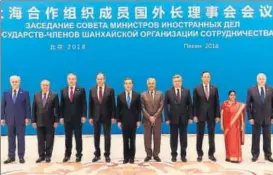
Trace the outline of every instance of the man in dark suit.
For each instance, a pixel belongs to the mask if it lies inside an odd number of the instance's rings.
[[[163,99],[163,95],[161,91],[157,91],[156,88],[156,82],[155,78],[148,78],[147,82],[148,90],[142,93],[141,96],[141,103],[143,116],[144,132],[144,140],[145,150],[147,155],[145,159],[143,160],[146,162],[150,161],[153,155],[154,160],[158,162],[162,161],[161,160],[159,156],[161,143],[161,135],[162,117],[162,113],[164,104]],[[154,149],[151,148],[151,144],[152,140],[153,140],[153,147]],[[153,139],[152,138],[153,135]]]
[[[216,162],[216,158],[214,157],[215,149],[215,126],[216,122],[219,122],[220,118],[220,111],[219,98],[218,89],[214,86],[210,84],[210,73],[206,71],[204,73],[203,71],[201,78],[203,83],[195,88],[194,91],[193,95],[194,115],[194,121],[197,122],[197,150],[198,156],[197,161],[200,162],[202,161],[203,153],[202,146],[203,142],[204,130],[206,121],[207,123],[209,139],[209,149],[208,156],[209,154],[209,159]]]
[[[165,96],[164,103],[165,119],[167,124],[170,124],[170,144],[171,148],[172,162],[176,162],[177,153],[178,139],[178,130],[180,134],[181,157],[182,162],[187,162],[186,156],[187,142],[187,130],[188,122],[192,123],[193,118],[192,113],[192,102],[191,95],[189,89],[186,88],[182,86],[182,77],[179,75],[174,75],[173,78],[173,83],[174,87],[166,91]]]
[[[141,113],[141,105],[140,94],[132,90],[133,84],[133,80],[129,78],[125,78],[124,83],[125,91],[120,94],[117,98],[117,108],[118,126],[122,129],[123,141],[123,151],[124,159],[123,163],[125,164],[129,162],[134,163],[135,154],[136,148],[136,142],[135,144],[136,136],[136,128],[140,127]]]
[[[82,124],[85,122],[86,118],[87,111],[86,104],[86,96],[85,89],[76,85],[77,78],[75,74],[70,73],[67,77],[68,85],[68,87],[66,87],[61,90],[60,109],[60,123],[64,123],[65,131],[65,145],[66,149],[65,152],[65,156],[62,162],[66,162],[71,158],[72,142],[72,135],[74,131],[76,143],[76,162],[80,162],[82,157]]]
[[[105,154],[104,152],[105,159],[107,163],[111,161],[110,157],[111,137],[111,124],[115,123],[116,119],[115,114],[116,114],[115,97],[114,89],[110,87],[105,85],[105,77],[103,73],[98,73],[96,78],[97,84],[98,85],[90,89],[89,96],[89,120],[90,124],[94,125],[94,139],[95,149],[93,162],[97,162],[100,158],[101,154],[100,147],[100,141],[101,127],[102,125],[104,130],[105,146]]]
[[[37,128],[38,144],[38,149],[39,157],[35,163],[39,163],[45,160],[47,163],[51,162],[51,158],[53,149],[54,137],[55,129],[57,126],[58,119],[59,115],[59,101],[57,93],[55,93],[49,90],[50,82],[47,80],[43,80],[41,83],[41,87],[42,91],[35,94],[34,96],[32,110],[32,123],[34,128]]]
[[[273,89],[266,85],[266,78],[265,74],[260,73],[257,77],[257,85],[248,89],[247,96],[247,103],[246,101],[248,118],[252,127],[252,146],[251,150],[252,156],[252,161],[255,162],[257,161],[260,153],[260,139],[261,127],[263,130],[263,148],[264,152],[265,160],[273,162],[271,148],[271,123],[273,123]]]
[[[20,164],[25,162],[24,158],[25,152],[25,129],[29,122],[30,114],[31,116],[30,105],[29,92],[24,90],[19,87],[21,81],[19,76],[11,76],[10,81],[12,89],[4,93],[2,98],[1,111],[1,124],[3,125],[7,124],[8,134],[8,145],[9,149],[8,154],[8,159],[3,164],[7,164],[15,161],[16,135],[18,140],[18,154]]]

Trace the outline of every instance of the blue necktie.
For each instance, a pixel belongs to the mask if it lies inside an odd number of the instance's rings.
[[[18,91],[14,90],[12,98],[12,99],[15,104],[17,97],[17,92]]]
[[[47,98],[46,100],[46,94],[45,92],[42,99],[43,107],[45,107],[46,102]]]
[[[264,89],[262,86],[261,89],[260,97],[262,101],[263,103],[265,99]]]
[[[128,107],[130,107],[131,100],[130,93],[127,93],[127,95],[126,99]]]

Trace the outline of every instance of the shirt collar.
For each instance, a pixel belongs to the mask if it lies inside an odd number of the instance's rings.
[[[129,91],[125,91],[127,95],[129,93],[131,96],[132,94],[132,89],[131,91],[127,92]]]
[[[205,85],[203,82],[203,87],[207,87],[205,86],[210,87],[210,84]]]
[[[46,96],[48,96],[49,92],[50,91],[46,92]],[[42,92],[42,95],[44,95],[44,92]]]
[[[74,90],[76,85],[74,85],[74,86],[69,86],[69,89],[71,89],[71,87],[73,87]]]
[[[17,93],[19,90],[19,88],[16,89],[12,89],[12,93],[13,92],[16,90]]]

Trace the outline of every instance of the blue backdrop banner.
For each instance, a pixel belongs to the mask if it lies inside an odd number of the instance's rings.
[[[182,74],[184,86],[191,89],[191,94],[194,87],[201,83],[200,75],[202,71],[209,70],[212,76],[212,84],[219,88],[221,103],[227,99],[227,94],[230,89],[235,89],[237,93],[237,99],[245,103],[247,88],[256,84],[256,75],[260,72],[264,72],[268,77],[268,84],[273,85],[273,2],[233,2],[214,2],[198,2],[194,1],[182,2],[177,1],[171,2],[134,2],[130,1],[118,2],[105,1],[101,2],[81,1],[65,1],[60,2],[46,1],[2,1],[1,15],[2,31],[1,35],[2,43],[2,91],[9,90],[9,76],[15,74],[21,76],[22,80],[21,88],[29,90],[32,99],[35,92],[40,91],[40,80],[45,79],[50,80],[52,90],[59,93],[61,88],[66,87],[66,75],[71,72],[75,73],[78,77],[78,85],[85,87],[88,93],[90,87],[95,86],[95,75],[99,72],[104,72],[106,76],[106,83],[114,88],[117,95],[123,91],[123,79],[130,76],[134,81],[134,89],[139,92],[146,90],[146,78],[155,77],[157,81],[157,89],[163,92],[172,86],[172,75],[177,74]],[[93,133],[93,127],[87,123],[83,126],[83,134]],[[56,134],[64,134],[64,127],[60,124],[56,130]],[[196,133],[196,126],[193,124],[188,127],[190,133]],[[26,134],[34,134],[37,132],[29,125]],[[113,124],[112,133],[121,133],[117,126]],[[169,134],[169,127],[164,124],[161,131]],[[247,123],[246,132],[251,133],[251,127]],[[218,124],[216,128],[216,133],[222,133]],[[6,135],[6,127],[2,127],[2,133]],[[143,133],[143,126],[137,132]]]

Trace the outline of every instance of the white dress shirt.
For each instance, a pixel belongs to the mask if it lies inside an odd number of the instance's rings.
[[[18,96],[18,94],[19,88],[17,89],[12,89],[12,96],[14,96],[14,91],[16,91],[16,96]]]
[[[42,100],[44,98],[44,94],[46,93],[46,100],[48,98],[49,92],[43,92],[42,93]]]
[[[175,88],[175,93],[177,97],[178,89],[181,97],[181,88]]]
[[[128,94],[129,92],[130,98],[132,101],[132,91],[128,91],[130,92],[126,91],[126,99],[127,101]]]

